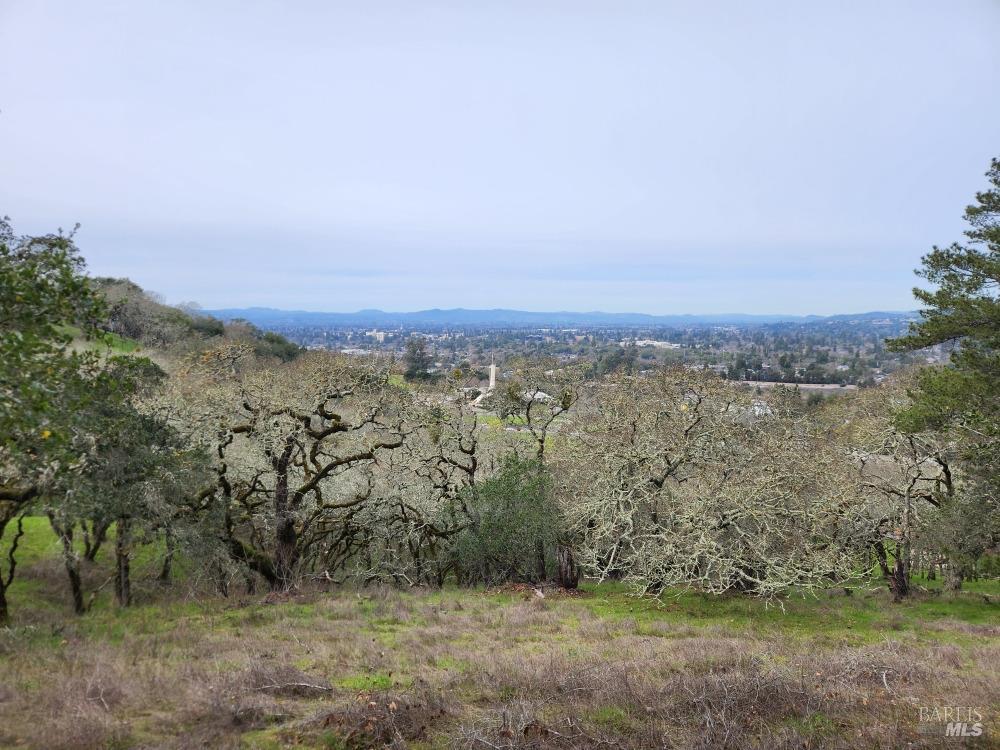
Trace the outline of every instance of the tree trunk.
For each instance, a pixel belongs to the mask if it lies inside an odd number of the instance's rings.
[[[944,590],[951,592],[956,592],[961,590],[964,580],[964,572],[959,564],[953,561],[949,561],[944,571]]]
[[[540,538],[536,543],[536,572],[537,582],[540,583],[544,582],[547,578],[547,571],[545,550],[543,541]]]
[[[578,588],[581,572],[575,561],[572,549],[565,545],[560,544],[557,548],[558,582],[561,587],[565,589],[574,589]]]
[[[879,540],[873,546],[877,561],[884,580],[893,596],[893,601],[898,603],[910,593],[909,572],[907,563],[908,555],[902,543],[897,544],[894,564],[890,567],[886,548],[883,542]]]
[[[273,587],[283,591],[287,591],[294,587],[298,560],[297,541],[297,535],[293,519],[283,514],[278,516],[276,527],[275,563],[276,581]]]
[[[90,562],[94,562],[101,547],[106,538],[107,531],[111,525],[111,521],[93,521],[91,529],[88,529],[86,522],[82,523],[84,547],[84,559]]]
[[[893,597],[894,602],[901,602],[910,592],[909,576],[905,560],[901,555],[896,560],[894,565],[890,573],[888,584]]]
[[[0,565],[0,625],[6,624],[9,620],[9,612],[6,592],[13,580],[17,564],[16,553],[20,540],[24,533],[23,526],[23,513],[18,518],[16,531],[8,549],[7,557],[8,565],[6,575]],[[0,516],[0,539],[2,539],[7,525],[14,516],[14,512],[9,512],[3,516]]]
[[[223,597],[228,598],[229,592],[229,579],[223,566],[217,561],[211,565],[212,577],[215,583],[218,593]]]
[[[907,492],[902,513],[899,536],[895,546],[895,561],[890,582],[890,589],[893,594],[893,600],[897,603],[910,594],[910,576],[912,551],[910,541],[910,522],[912,511],[912,501],[908,490]]]
[[[168,526],[164,531],[165,554],[158,580],[162,583],[167,584],[170,580],[172,569],[172,563],[175,552],[175,540],[171,530]]]
[[[265,555],[255,550],[235,537],[231,536],[226,540],[231,557],[247,566],[252,571],[262,576],[272,589],[279,588],[278,580],[273,561]],[[213,567],[213,574],[217,581],[221,581],[225,579],[224,571],[221,565],[217,563]],[[223,595],[228,595],[228,591]]]
[[[79,615],[85,612],[82,588],[82,582],[79,570],[79,559],[72,547],[72,534],[68,538],[64,536],[62,540],[64,551],[64,563],[70,583],[74,612]]]
[[[69,580],[74,612],[79,615],[85,612],[82,589],[82,582],[79,570],[79,558],[73,546],[73,525],[68,523],[59,523],[54,514],[50,512],[48,516],[51,528],[59,539],[62,547],[62,555],[65,569]]]
[[[288,467],[294,443],[289,438],[281,455],[275,460],[276,480],[274,495],[274,502],[276,522],[275,533],[275,557],[276,587],[286,592],[294,586],[298,558],[297,533],[293,511],[289,504]]]
[[[115,549],[116,568],[115,573],[115,588],[116,600],[119,606],[126,607],[130,605],[132,600],[130,574],[130,540],[131,522],[127,517],[120,517],[117,523],[117,529]]]

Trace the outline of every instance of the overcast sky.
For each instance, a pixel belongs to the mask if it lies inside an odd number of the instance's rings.
[[[930,246],[960,239],[962,209],[982,186],[990,157],[1000,155],[1000,3],[995,0],[632,2],[625,0],[400,2],[0,0],[0,214],[9,214],[19,232],[40,232],[81,223],[78,239],[93,274],[129,277],[175,302],[196,300],[206,307],[255,306],[344,311],[362,308],[495,307],[676,313],[829,313],[912,308],[913,269]]]

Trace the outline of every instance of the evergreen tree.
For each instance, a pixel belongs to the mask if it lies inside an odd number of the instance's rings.
[[[967,246],[955,243],[945,248],[936,247],[922,259],[922,268],[916,272],[937,287],[931,290],[915,288],[914,295],[926,306],[921,312],[921,320],[913,324],[908,335],[887,343],[894,351],[908,351],[939,344],[957,343],[949,368],[929,368],[922,375],[915,405],[901,416],[901,420],[909,429],[962,427],[973,440],[974,453],[983,466],[996,466],[1000,428],[1000,159],[994,159],[987,175],[992,188],[976,195],[976,203],[966,208],[965,217],[971,226],[965,233],[969,240]]]
[[[975,518],[996,518],[1000,500],[1000,159],[994,159],[987,174],[990,188],[977,194],[975,203],[965,209],[967,243],[934,248],[923,259],[918,274],[935,286],[931,289],[914,289],[915,296],[924,306],[920,321],[912,324],[908,335],[888,342],[891,350],[908,351],[940,344],[956,344],[948,367],[928,368],[921,373],[911,406],[898,415],[899,426],[912,433],[922,430],[952,430],[962,444],[972,483],[965,494],[976,499]],[[984,541],[985,546],[995,543],[1000,535],[995,527]],[[960,546],[955,538],[953,547]]]
[[[405,379],[409,381],[420,380],[430,380],[433,376],[429,371],[433,364],[433,357],[427,349],[426,340],[420,336],[412,336],[407,340],[404,358],[405,369],[404,374]]]

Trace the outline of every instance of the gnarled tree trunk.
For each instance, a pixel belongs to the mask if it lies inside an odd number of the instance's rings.
[[[874,549],[880,570],[893,596],[893,601],[898,603],[910,594],[910,583],[908,559],[909,553],[907,545],[900,543],[896,545],[895,560],[890,567],[887,551],[883,542],[879,541],[874,545]]]
[[[84,552],[84,559],[90,562],[94,562],[101,547],[106,538],[107,531],[111,525],[111,521],[94,521],[89,529],[85,520],[81,525],[83,530]]]
[[[75,614],[83,614],[85,610],[82,589],[82,581],[79,568],[79,558],[73,546],[73,527],[71,523],[58,521],[54,513],[50,512],[48,516],[51,528],[60,540],[64,565],[70,585],[73,607]]]
[[[115,542],[115,559],[116,563],[115,576],[115,593],[117,602],[122,608],[130,605],[132,600],[130,575],[131,531],[131,520],[126,517],[120,517],[117,523],[117,533]]]
[[[164,530],[165,554],[158,579],[163,584],[169,583],[172,571],[172,564],[176,549],[176,542],[171,528],[168,525]]]
[[[290,504],[288,481],[288,469],[294,445],[291,436],[286,441],[283,451],[274,461],[276,480],[274,495],[275,521],[275,566],[276,580],[273,587],[285,591],[294,587],[298,556],[298,538],[293,510]]]
[[[951,592],[956,592],[961,590],[965,576],[961,565],[954,561],[949,561],[944,570],[944,590]]]
[[[580,567],[576,564],[572,549],[568,546],[561,544],[557,546],[557,562],[558,568],[557,573],[559,586],[565,589],[577,589],[581,575]]]
[[[538,583],[543,583],[547,578],[547,567],[545,549],[543,541],[539,538],[536,542],[536,577]]]

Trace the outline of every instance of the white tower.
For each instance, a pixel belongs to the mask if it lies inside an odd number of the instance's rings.
[[[488,393],[494,390],[496,383],[496,378],[497,368],[493,357],[491,354],[491,364],[489,370],[489,380]]]

